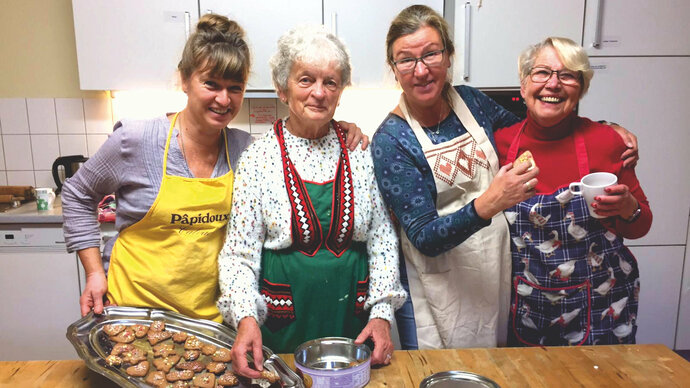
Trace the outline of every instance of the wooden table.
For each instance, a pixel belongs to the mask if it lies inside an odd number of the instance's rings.
[[[395,351],[391,365],[371,370],[370,387],[417,388],[424,377],[437,372],[451,370],[463,370],[480,374],[492,379],[503,387],[657,387],[690,387],[690,363],[663,345],[618,345],[616,346],[528,348],[502,348],[480,349]],[[87,368],[81,360],[61,361],[24,361],[0,362],[0,387],[97,388],[117,387],[114,383]],[[288,364],[295,367],[292,355],[282,355]]]

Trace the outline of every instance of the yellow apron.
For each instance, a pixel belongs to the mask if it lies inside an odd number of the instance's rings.
[[[163,162],[163,177],[158,195],[148,212],[141,220],[120,232],[113,249],[108,277],[108,299],[118,305],[167,309],[192,317],[222,322],[222,317],[215,303],[219,293],[217,259],[225,237],[225,230],[231,205],[234,175],[231,166],[228,174],[215,178],[191,178],[166,175],[167,161],[171,137],[178,114],[172,120],[166,143]],[[225,141],[226,159],[229,163],[227,139],[223,133]]]

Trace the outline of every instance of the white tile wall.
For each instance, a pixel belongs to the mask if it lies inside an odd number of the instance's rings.
[[[57,120],[56,116],[55,103],[54,99],[48,98],[31,98],[27,100],[29,131],[32,134],[57,134]]]
[[[0,100],[0,185],[30,185],[38,187],[55,187],[51,169],[53,161],[59,156],[79,154],[86,156],[93,155],[112,131],[112,109],[110,99],[40,98],[8,98]]]
[[[0,98],[0,185],[11,184],[55,187],[51,171],[52,163],[57,156],[76,155],[92,156],[107,139],[112,130],[114,116],[112,100],[107,99],[43,98]],[[370,136],[388,111],[395,105],[399,91],[376,91],[352,92],[346,91],[336,112],[335,118],[357,123],[364,132]],[[230,126],[247,131],[257,138],[272,128],[271,124],[251,124],[250,115],[252,102],[258,105],[275,104],[278,119],[290,115],[287,106],[276,99],[246,99],[240,111]],[[119,117],[142,117],[142,103],[137,103],[137,112],[118,111]],[[159,110],[145,112],[145,117],[156,117],[163,113]]]
[[[3,142],[5,154],[5,161],[6,169],[9,170],[33,171],[34,169],[33,165],[30,135],[17,135],[13,134],[5,135],[3,133]]]
[[[29,134],[29,129],[26,104],[26,100],[18,98],[12,98],[8,99],[0,99],[0,120],[3,134]]]
[[[85,134],[85,123],[83,101],[82,99],[70,98],[59,98],[55,100],[57,117],[58,133],[63,134]]]

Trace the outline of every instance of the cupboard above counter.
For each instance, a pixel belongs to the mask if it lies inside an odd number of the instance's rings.
[[[453,27],[456,53],[453,68],[453,79],[455,84],[463,83],[474,87],[489,88],[515,88],[520,86],[517,65],[518,56],[525,49],[549,36],[558,36],[567,37],[579,43],[581,41],[585,0],[554,1],[548,0],[533,0],[516,2],[512,0],[471,0],[446,1],[446,17]]]
[[[81,90],[171,89],[175,86],[177,65],[187,36],[192,31],[200,15],[210,12],[221,14],[237,21],[244,28],[253,56],[252,72],[247,87],[248,92],[274,92],[267,60],[275,53],[277,39],[290,28],[305,23],[323,24],[344,40],[350,52],[353,69],[353,84],[357,87],[382,87],[392,81],[385,63],[385,37],[390,22],[397,13],[408,5],[419,3],[426,4],[443,14],[443,0],[391,0],[379,1],[305,0],[293,1],[267,0],[259,2],[250,2],[235,0],[154,0],[143,2],[128,0],[114,2],[106,0],[72,0]]]

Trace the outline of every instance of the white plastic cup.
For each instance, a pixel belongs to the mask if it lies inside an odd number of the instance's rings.
[[[569,185],[569,189],[573,195],[582,195],[586,201],[590,215],[595,218],[605,218],[607,217],[596,214],[592,205],[596,196],[602,195],[606,195],[605,188],[617,183],[617,176],[614,174],[606,172],[598,172],[594,173],[591,173],[582,178],[580,182],[574,182]]]
[[[53,206],[56,196],[52,188],[36,188],[35,190],[36,194],[37,210],[42,211],[49,210],[53,209]]]

